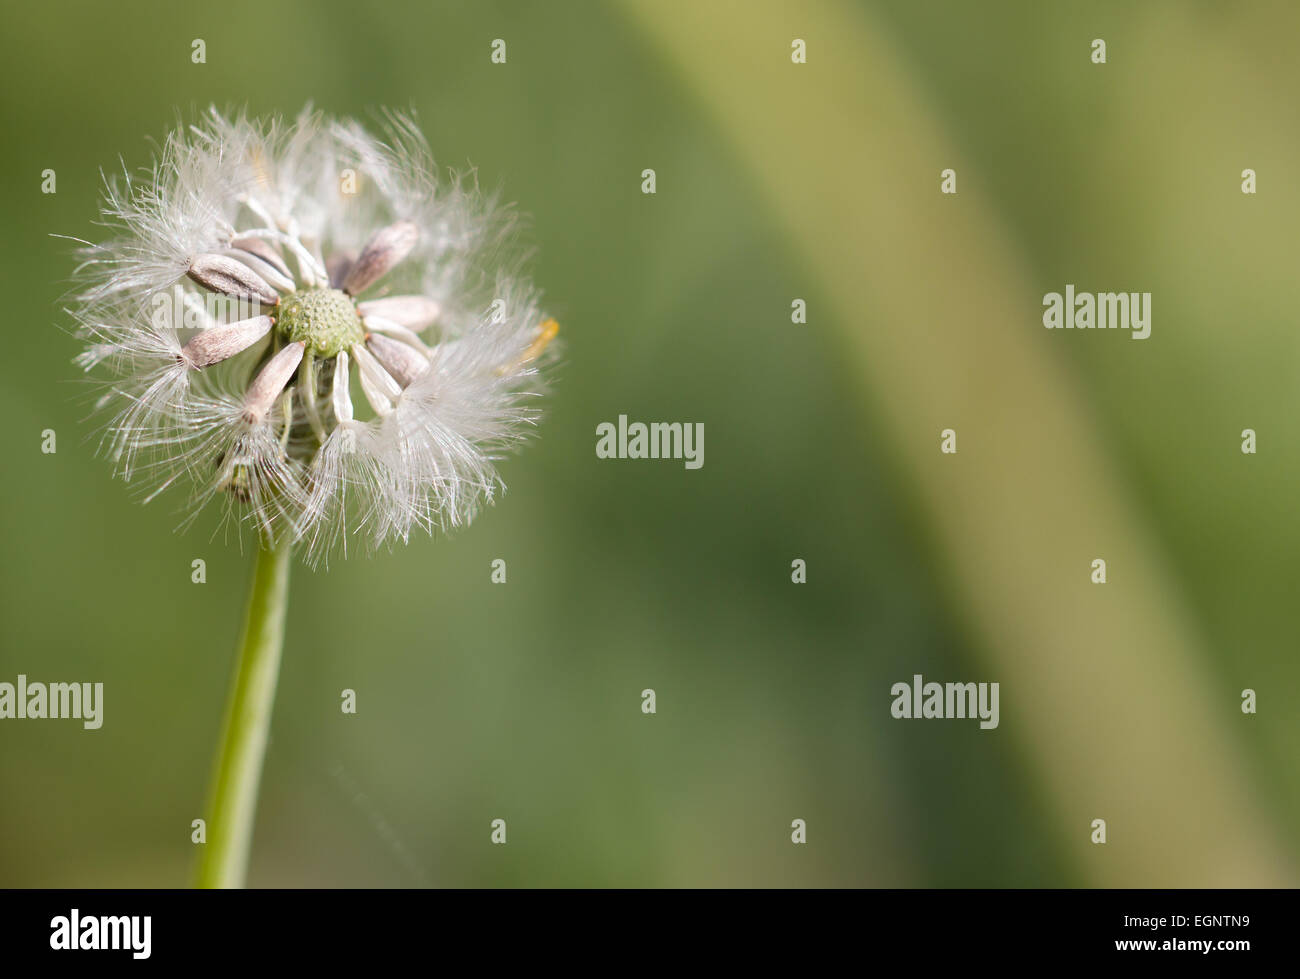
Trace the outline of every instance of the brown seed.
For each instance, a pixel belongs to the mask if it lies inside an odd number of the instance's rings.
[[[205,254],[193,259],[188,273],[189,277],[207,289],[237,298],[262,302],[268,305],[275,305],[279,299],[278,293],[262,278],[246,265],[230,257],[216,254]]]
[[[305,347],[304,342],[295,342],[283,348],[267,362],[247,390],[244,403],[244,418],[252,425],[262,421],[298,367],[304,355]]]
[[[366,340],[367,346],[381,364],[403,388],[407,386],[429,368],[429,359],[407,344],[379,334],[370,334]]]
[[[430,298],[418,295],[405,295],[382,298],[358,303],[358,310],[364,320],[367,316],[374,316],[418,332],[433,324],[440,313],[440,303]]]
[[[351,251],[344,251],[333,254],[326,262],[327,273],[331,287],[339,289],[356,259],[356,253]]]
[[[283,291],[292,291],[296,285],[290,277],[284,275],[274,266],[252,253],[233,248],[223,251],[223,254],[235,259],[250,268],[276,290]]]
[[[200,369],[225,360],[241,352],[254,344],[270,331],[272,324],[270,316],[259,316],[233,323],[213,326],[196,335],[182,350],[182,358],[190,368]]]
[[[343,284],[343,291],[355,296],[380,279],[408,254],[418,241],[419,234],[417,226],[409,221],[400,221],[376,232],[365,245],[360,255],[348,272]]]
[[[232,247],[251,253],[271,265],[278,271],[287,278],[292,279],[291,271],[281,255],[271,244],[262,238],[254,237],[242,237],[235,239],[231,242]]]

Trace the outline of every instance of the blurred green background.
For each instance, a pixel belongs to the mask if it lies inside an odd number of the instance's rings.
[[[334,115],[413,107],[442,165],[472,165],[532,217],[533,269],[568,344],[539,441],[503,468],[510,492],[467,531],[316,572],[295,568],[287,645],[250,872],[252,886],[1291,886],[1300,844],[1300,601],[1300,522],[1296,250],[1300,7],[1286,3],[473,3],[122,5],[57,1],[11,7],[0,77],[7,355],[1,359],[0,680],[103,681],[106,723],[92,733],[73,721],[0,721],[0,886],[175,886],[187,884],[249,571],[249,554],[199,533],[178,537],[167,502],[141,507],[96,457],[61,301],[74,261],[60,234],[93,237],[100,168],[142,165],[176,116],[214,104],[291,115],[309,100]],[[1044,331],[1040,297],[1070,282],[1087,291],[1152,291],[1153,336]],[[893,720],[889,687],[912,676],[1001,683],[1001,726]],[[594,427],[618,417],[705,423],[705,466],[596,459]],[[957,429],[959,454],[940,456],[939,430]],[[943,168],[958,170],[957,197],[938,194]],[[1109,584],[1089,583],[1093,558],[1108,559]],[[340,714],[341,689],[358,691],[358,715]],[[508,820],[508,845],[489,844],[494,818]],[[1241,429],[1258,431],[1259,454],[1240,453]],[[490,584],[492,559],[508,561],[508,585]],[[808,325],[789,322],[794,297],[808,301]],[[1245,167],[1258,171],[1258,196],[1239,192]],[[1089,63],[1094,37],[1108,41],[1108,64]],[[790,844],[793,818],[807,820],[808,845]],[[1107,819],[1109,843],[1089,843],[1094,818]],[[791,39],[807,40],[808,64],[791,64]],[[790,583],[792,559],[808,561],[808,584]],[[507,40],[508,63],[490,64],[492,39]],[[58,454],[40,454],[43,429],[57,430]],[[1258,691],[1259,714],[1240,712],[1245,687]],[[645,167],[657,170],[658,194],[639,192]],[[190,63],[191,39],[206,40],[207,64]],[[208,584],[189,581],[195,557],[208,562]],[[57,194],[39,192],[44,168],[57,170]],[[657,715],[640,713],[645,687],[657,691]]]

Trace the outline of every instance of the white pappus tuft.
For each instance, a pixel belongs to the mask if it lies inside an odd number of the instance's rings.
[[[212,109],[197,124],[173,131],[144,175],[107,178],[102,219],[111,237],[83,248],[73,315],[87,346],[76,363],[105,382],[99,406],[109,414],[102,446],[124,478],[143,486],[150,498],[173,486],[185,487],[192,518],[210,502],[220,501],[226,516],[270,542],[296,542],[314,565],[360,536],[371,548],[423,531],[462,526],[503,488],[493,462],[525,438],[539,416],[530,399],[541,392],[539,368],[552,354],[557,324],[540,309],[538,292],[518,271],[514,213],[461,176],[439,177],[426,143],[410,117],[387,113],[378,134],[307,109],[291,122],[224,115]]]

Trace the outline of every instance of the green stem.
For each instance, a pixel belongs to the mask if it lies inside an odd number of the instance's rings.
[[[286,544],[259,549],[209,797],[207,840],[201,851],[196,882],[199,888],[242,888],[246,875],[259,783],[271,717],[283,643],[291,548]]]

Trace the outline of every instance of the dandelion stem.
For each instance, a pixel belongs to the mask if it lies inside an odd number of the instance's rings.
[[[259,785],[281,658],[287,602],[291,547],[285,543],[259,549],[211,786],[207,827],[207,841],[202,847],[196,882],[199,888],[242,888],[246,874]]]

